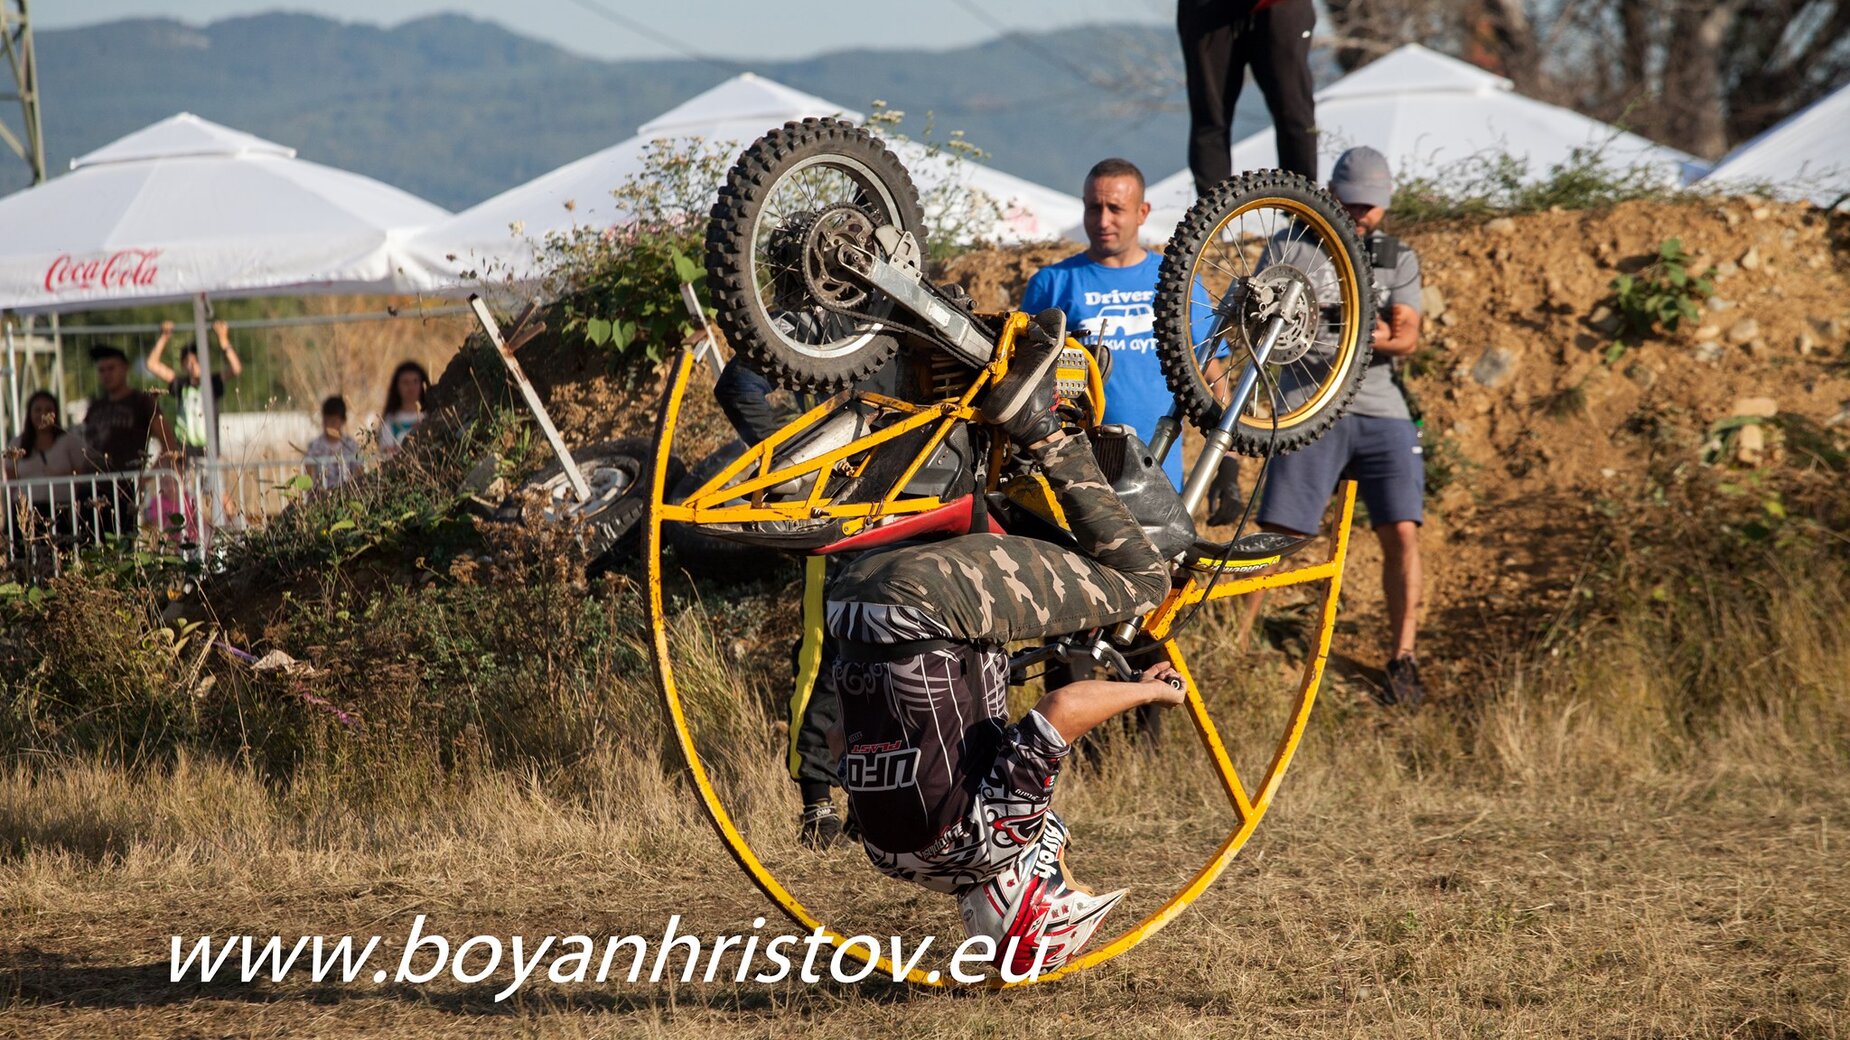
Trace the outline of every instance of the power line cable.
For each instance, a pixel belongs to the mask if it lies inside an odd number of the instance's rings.
[[[687,59],[710,65],[733,76],[745,70],[742,65],[713,57],[671,36],[610,8],[597,0],[567,0],[576,6],[624,28],[635,34],[660,45]]]
[[[952,0],[956,5],[972,17],[986,25],[1027,52],[1060,69],[1084,84],[1098,89],[1113,90],[1117,89],[1116,85],[1097,76],[1089,70],[1054,50],[1043,46],[1025,34],[1001,22],[971,0]]]

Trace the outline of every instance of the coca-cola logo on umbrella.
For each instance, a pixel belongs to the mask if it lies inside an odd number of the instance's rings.
[[[47,268],[44,279],[45,289],[55,293],[154,286],[159,270],[156,261],[163,251],[159,249],[122,249],[109,254],[82,258],[67,254],[59,255]]]

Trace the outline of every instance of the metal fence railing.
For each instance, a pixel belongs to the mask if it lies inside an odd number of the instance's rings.
[[[5,505],[0,523],[7,580],[35,580],[61,573],[73,554],[89,547],[136,544],[162,547],[201,559],[210,559],[215,539],[259,526],[304,494],[340,486],[377,462],[371,455],[356,461],[342,458],[212,462],[196,459],[183,468],[163,467],[131,471],[9,479],[0,474],[0,501]]]

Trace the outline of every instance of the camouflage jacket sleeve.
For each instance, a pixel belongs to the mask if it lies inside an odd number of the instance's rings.
[[[979,534],[862,558],[846,568],[828,589],[829,628],[836,636],[868,642],[895,642],[934,637],[991,644],[1067,633],[1118,622],[1149,609],[1165,591],[1169,576],[1155,548],[1104,479],[1084,437],[1069,437],[1045,449],[1037,456],[1081,551],[1076,552],[1030,538]]]

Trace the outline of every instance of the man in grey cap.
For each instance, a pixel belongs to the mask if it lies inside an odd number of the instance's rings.
[[[1373,528],[1383,547],[1383,585],[1390,630],[1385,686],[1377,696],[1383,704],[1417,705],[1424,696],[1413,651],[1423,575],[1417,536],[1423,519],[1423,456],[1416,420],[1394,368],[1419,347],[1422,289],[1419,259],[1410,247],[1379,229],[1393,195],[1387,159],[1372,147],[1356,147],[1344,152],[1334,167],[1329,188],[1353,218],[1372,262],[1376,312],[1372,360],[1350,408],[1326,434],[1298,452],[1272,459],[1259,520],[1269,530],[1305,535],[1315,532],[1337,483],[1345,477],[1356,479]],[[1293,262],[1282,250],[1273,255],[1273,262]],[[1325,291],[1314,269],[1311,281]]]

